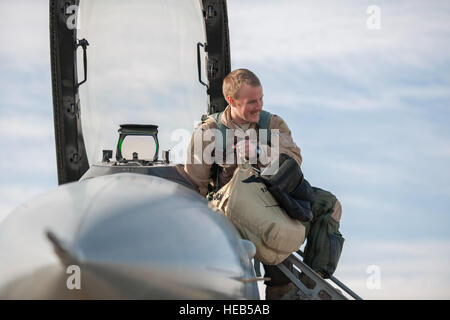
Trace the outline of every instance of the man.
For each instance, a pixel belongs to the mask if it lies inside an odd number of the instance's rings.
[[[263,91],[260,81],[254,73],[246,69],[236,69],[226,76],[223,82],[223,93],[228,106],[216,121],[211,116],[195,129],[190,145],[185,171],[193,182],[197,185],[199,193],[206,197],[209,190],[211,175],[214,164],[209,161],[198,161],[204,156],[204,152],[212,142],[205,139],[198,140],[193,137],[201,137],[203,133],[217,128],[219,122],[229,129],[245,132],[250,129],[258,130],[258,124],[260,120],[263,104]],[[278,141],[279,150],[278,154],[284,153],[293,158],[300,166],[302,162],[301,151],[292,139],[291,132],[281,117],[270,113],[270,118],[268,130],[274,129],[279,130]],[[279,299],[292,288],[292,284],[276,266],[264,265],[265,274],[273,280],[266,282],[266,299]],[[227,161],[216,161],[216,180],[212,182],[218,189],[230,181],[238,165],[234,160],[232,164]],[[240,145],[239,152],[248,158],[250,154],[249,142],[245,140],[245,143]],[[218,151],[213,148],[208,156],[213,158]],[[263,164],[258,161],[257,166],[261,168]],[[201,147],[194,145],[201,142]]]
[[[221,115],[220,120],[223,125],[230,129],[244,132],[250,129],[254,129],[258,133],[258,123],[263,105],[263,90],[260,81],[254,73],[246,69],[236,69],[226,76],[223,82],[223,93],[226,100],[229,104]],[[210,182],[211,169],[213,164],[207,161],[199,161],[195,158],[198,153],[194,151],[196,149],[194,136],[200,133],[217,128],[217,123],[210,117],[195,129],[188,151],[188,158],[185,167],[185,171],[193,181],[199,188],[198,192],[204,196],[208,193],[208,186]],[[279,154],[284,153],[293,158],[301,165],[302,160],[300,148],[295,143],[292,138],[290,129],[281,117],[272,114],[270,119],[269,128],[279,130]],[[233,174],[237,167],[235,160],[233,163],[219,163],[220,168],[219,173],[219,188],[226,184],[232,178]],[[204,151],[211,142],[207,140],[203,140],[200,150]],[[261,166],[260,161],[256,166]]]

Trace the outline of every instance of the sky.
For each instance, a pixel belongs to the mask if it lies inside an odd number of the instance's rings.
[[[303,160],[302,169],[311,185],[334,192],[344,207],[340,230],[346,240],[340,262],[335,275],[365,299],[450,299],[450,219],[446,209],[450,206],[450,41],[450,3],[446,1],[393,0],[389,1],[286,1],[228,0],[232,68],[248,67],[259,76],[264,88],[264,108],[283,117],[292,131],[293,138],[302,151]],[[51,90],[47,0],[0,1],[0,127],[2,156],[0,160],[0,221],[16,206],[57,186]]]

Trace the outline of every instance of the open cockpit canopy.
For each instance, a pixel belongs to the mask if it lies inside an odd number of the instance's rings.
[[[158,125],[158,137],[161,150],[171,149],[171,159],[183,163],[187,145],[195,123],[199,122],[202,115],[218,111],[226,106],[219,89],[222,79],[230,71],[226,1],[176,0],[118,0],[72,1],[50,0],[50,26],[53,94],[59,182],[63,183],[79,179],[89,166],[102,160],[102,150],[116,150],[120,124]]]

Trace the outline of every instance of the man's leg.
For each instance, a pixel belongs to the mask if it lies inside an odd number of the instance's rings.
[[[266,286],[266,300],[278,300],[286,294],[293,286],[291,282],[284,274],[276,265],[269,265],[263,264],[265,272],[264,277],[268,277],[272,279],[264,282]],[[286,261],[282,263],[292,272],[293,265],[286,262]]]

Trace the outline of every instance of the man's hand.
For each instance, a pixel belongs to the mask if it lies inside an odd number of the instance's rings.
[[[254,161],[256,165],[257,159],[257,141],[256,141],[252,139],[246,139],[238,142],[235,146],[238,158],[243,159],[249,160],[253,165],[253,161]]]

